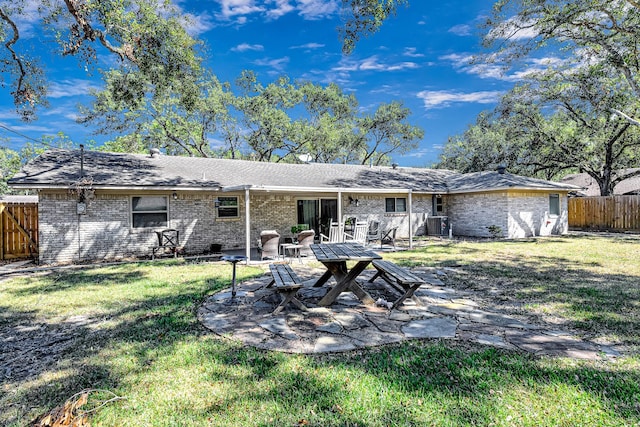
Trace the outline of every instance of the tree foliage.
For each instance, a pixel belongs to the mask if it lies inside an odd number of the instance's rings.
[[[398,6],[403,5],[408,6],[409,0],[343,0],[343,8],[347,17],[344,26],[339,30],[343,45],[342,49],[344,53],[349,54],[353,51],[358,40],[363,36],[368,36],[377,32],[384,21],[397,12]]]
[[[129,79],[137,83],[138,74],[125,75],[120,71],[110,71],[106,77],[107,85],[104,91],[94,93],[95,99],[91,107],[83,109],[82,123],[95,125],[99,133],[118,134],[117,138],[105,144],[104,148],[112,151],[145,152],[151,147],[159,147],[172,154],[210,157],[249,158],[264,161],[298,161],[303,156],[318,162],[365,163],[382,164],[389,163],[392,153],[404,153],[414,148],[424,132],[407,122],[411,111],[398,102],[383,104],[371,115],[362,114],[358,109],[358,102],[353,95],[346,94],[335,84],[324,86],[305,81],[291,82],[286,76],[266,85],[259,82],[255,73],[246,70],[237,80],[235,87],[218,81],[213,75],[207,74],[194,81],[177,81],[163,97],[142,96],[135,99],[135,103],[122,99],[122,79]],[[188,105],[183,102],[185,89],[198,88]]]
[[[150,147],[164,148],[168,153],[204,157],[213,154],[208,137],[216,131],[222,117],[227,111],[224,104],[228,97],[227,88],[211,75],[191,79],[186,77],[178,79],[167,85],[163,91],[163,96],[155,96],[148,94],[144,87],[148,84],[140,74],[121,70],[111,70],[105,74],[106,85],[105,90],[94,93],[94,101],[90,108],[82,107],[79,122],[94,125],[98,134],[115,134],[120,136],[105,144],[104,149],[112,151],[137,152],[146,151]],[[139,91],[137,95],[131,96],[127,93]]]
[[[18,172],[21,164],[18,152],[5,147],[0,146],[0,195],[9,194],[9,189],[7,185],[7,181]]]
[[[201,65],[197,50],[197,41],[185,31],[185,19],[169,1],[143,0],[103,0],[99,1],[65,0],[61,2],[49,0],[38,0],[27,6],[26,2],[3,3],[0,7],[0,37],[6,41],[0,56],[1,72],[11,83],[14,104],[25,120],[35,119],[36,106],[46,104],[47,82],[45,72],[38,58],[29,56],[29,49],[19,42],[23,35],[25,23],[33,20],[36,12],[39,24],[44,30],[41,42],[45,44],[56,42],[56,54],[77,57],[80,63],[90,66],[95,62],[99,53],[103,51],[116,56],[124,68],[137,71],[148,84],[144,89],[161,92],[174,81],[197,71]]]
[[[35,120],[38,106],[47,106],[47,74],[40,58],[30,55],[32,50],[24,40],[34,26],[40,38],[38,42],[44,46],[51,46],[52,55],[74,56],[85,69],[93,67],[99,54],[105,53],[118,59],[117,67],[124,74],[134,71],[139,77],[120,80],[124,90],[123,99],[133,102],[140,97],[142,90],[161,96],[180,79],[198,73],[201,63],[200,42],[188,33],[189,19],[169,0],[62,0],[9,1],[0,3],[0,39],[3,43],[0,49],[0,82],[3,87],[9,86],[17,110],[24,120]],[[339,31],[345,53],[351,53],[360,37],[375,33],[386,19],[396,13],[398,5],[407,4],[409,0],[343,0],[344,25]],[[180,101],[191,101],[188,97]],[[144,85],[136,84],[145,81]]]
[[[640,2],[632,0],[500,0],[494,4],[494,13],[487,23],[489,30],[484,40],[485,45],[494,51],[483,59],[506,60],[510,64],[535,50],[545,49],[549,46],[557,46],[569,53],[569,62],[596,67],[604,66],[610,68],[618,74],[620,86],[618,90],[630,90],[640,99],[640,58],[638,54],[640,47]],[[632,124],[640,125],[638,118],[639,105],[637,103],[624,110],[612,105],[611,110]]]
[[[586,172],[599,184],[602,196],[611,194],[617,183],[640,172],[629,172],[624,169],[637,166],[640,159],[640,129],[618,115],[611,113],[613,106],[624,107],[633,106],[636,98],[628,91],[620,91],[620,78],[606,67],[585,66],[551,70],[531,77],[504,96],[495,110],[481,115],[475,124],[471,126],[461,135],[450,139],[444,149],[439,166],[457,169],[467,172],[494,168],[498,163],[508,165],[511,171],[525,175],[552,179],[568,172]]]

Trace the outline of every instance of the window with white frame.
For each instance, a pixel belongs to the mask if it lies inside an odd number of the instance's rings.
[[[549,214],[552,215],[559,215],[560,213],[560,198],[559,194],[549,194]]]
[[[164,196],[133,196],[131,199],[131,208],[132,228],[166,227],[168,223],[168,197]]]
[[[386,208],[385,211],[388,212],[406,212],[406,198],[386,198],[385,201]]]
[[[236,218],[239,216],[238,201],[238,196],[231,196],[229,197],[218,197],[217,202],[217,210],[219,218]]]
[[[438,194],[439,195],[433,195],[432,200],[432,215],[439,215],[443,213],[444,211],[443,197],[442,196]]]

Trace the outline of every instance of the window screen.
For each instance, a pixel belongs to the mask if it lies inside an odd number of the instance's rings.
[[[132,224],[133,228],[160,227],[166,227],[168,222],[168,200],[166,196],[133,196],[131,200]]]

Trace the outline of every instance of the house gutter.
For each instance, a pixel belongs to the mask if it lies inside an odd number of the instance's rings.
[[[386,188],[382,189],[378,188],[358,188],[336,187],[293,187],[271,186],[241,185],[236,186],[229,186],[220,188],[222,192],[242,191],[246,188],[250,188],[252,191],[275,192],[310,192],[333,193],[360,193],[364,194],[371,193],[377,194],[394,193],[407,193],[411,192],[421,194],[441,194],[444,192],[430,191],[417,191],[407,188]]]
[[[511,191],[515,190],[516,191],[564,191],[568,192],[581,189],[578,187],[574,188],[570,187],[536,187],[507,186],[503,187],[481,188],[474,189],[462,190],[450,190],[440,194],[454,195],[458,194],[479,193],[486,192]]]
[[[220,191],[223,189],[219,186],[211,187],[204,187],[200,186],[196,187],[174,186],[121,186],[99,185],[92,184],[92,188],[96,189],[105,190],[130,191],[145,191],[149,190],[160,191],[205,191],[209,192],[214,191]],[[25,184],[9,184],[10,188],[21,189],[34,189],[39,190],[43,189],[50,190],[68,190],[73,187],[73,184],[61,185],[47,185]]]

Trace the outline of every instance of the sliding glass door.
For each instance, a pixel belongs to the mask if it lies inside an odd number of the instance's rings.
[[[329,226],[331,221],[337,221],[337,199],[330,199],[322,198],[320,199],[312,199],[298,200],[297,205],[297,216],[298,224],[308,224],[310,228],[314,229],[317,237],[320,233],[328,235]]]

